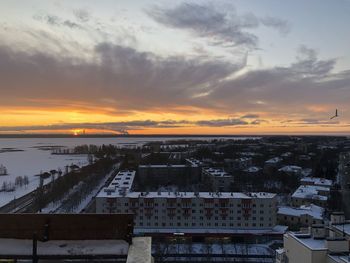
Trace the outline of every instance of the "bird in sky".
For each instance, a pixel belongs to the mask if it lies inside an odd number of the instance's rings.
[[[336,108],[335,115],[330,118],[330,119],[334,119],[334,118],[338,117],[338,110]]]

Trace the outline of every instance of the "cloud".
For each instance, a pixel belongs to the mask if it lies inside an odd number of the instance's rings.
[[[8,104],[10,99],[12,105],[33,105],[32,101],[39,102],[38,107],[50,106],[53,101],[57,101],[57,104],[68,105],[72,102],[109,107],[125,110],[147,110],[160,108],[175,109],[183,106],[204,107],[207,102],[195,98],[197,95],[212,89],[217,83],[242,68],[245,64],[234,64],[216,60],[204,61],[177,56],[165,58],[161,58],[151,53],[141,52],[131,48],[105,43],[101,43],[95,47],[95,59],[91,61],[43,53],[38,51],[34,52],[15,51],[7,47],[0,47],[0,76],[2,80],[1,85],[2,95],[0,99],[2,103]]]
[[[19,126],[0,126],[0,132],[26,132],[41,131],[43,130],[48,131],[63,130],[86,129],[95,129],[107,131],[111,131],[121,133],[127,133],[131,130],[137,130],[151,128],[167,128],[190,127],[198,126],[207,127],[228,127],[244,125],[248,125],[248,123],[242,120],[238,119],[217,119],[213,120],[201,120],[197,121],[179,120],[166,120],[162,121],[146,120],[140,120],[128,121],[116,122],[94,123],[64,123],[52,125]]]
[[[240,15],[237,14],[234,6],[230,5],[222,7],[213,4],[193,3],[184,2],[172,8],[166,8],[155,6],[146,11],[149,16],[159,23],[169,27],[186,30],[199,37],[208,39],[211,45],[219,45],[228,47],[237,46],[243,46],[249,48],[256,48],[258,44],[258,36],[248,31],[262,25],[274,28],[286,35],[290,29],[288,22],[279,18],[269,17],[260,18],[251,13]]]
[[[215,120],[206,120],[198,121],[197,120],[196,125],[201,126],[216,127],[235,126],[241,125],[245,125],[249,124],[245,121],[240,119],[217,119]]]
[[[67,27],[73,29],[83,29],[83,26],[75,22],[68,19],[64,19],[55,15],[49,14],[38,14],[33,16],[33,19],[37,21],[45,22],[47,24],[51,26],[58,27]]]
[[[286,20],[274,17],[270,17],[268,16],[266,17],[260,18],[260,22],[265,26],[273,28],[277,30],[281,35],[285,35],[289,33],[291,29],[291,27],[290,23]]]
[[[305,45],[301,45],[298,49],[297,62],[291,65],[294,72],[298,74],[302,74],[303,77],[318,76],[318,77],[327,75],[332,71],[336,63],[336,59],[322,60],[318,60],[317,56],[317,52],[313,49],[309,48]]]
[[[259,115],[255,114],[247,114],[240,117],[243,119],[254,119],[259,118]]]
[[[79,9],[75,9],[73,12],[75,16],[80,22],[85,23],[89,21],[91,19],[91,15],[89,11],[85,9],[81,8]]]
[[[27,107],[40,109],[61,108],[77,109],[85,108],[89,111],[107,110],[110,115],[120,115],[120,111],[130,114],[135,112],[170,113],[178,113],[189,116],[209,111],[217,115],[234,116],[233,119],[204,120],[195,125],[208,125],[213,127],[223,125],[245,125],[246,119],[275,118],[320,118],[328,108],[332,114],[335,108],[346,109],[350,98],[350,76],[349,71],[333,73],[335,59],[320,60],[311,48],[302,47],[295,62],[288,66],[249,71],[234,77],[235,73],[245,67],[245,60],[234,63],[213,59],[188,58],[181,56],[161,57],[149,52],[141,52],[133,48],[107,43],[101,43],[96,46],[91,60],[74,58],[64,54],[45,53],[41,51],[20,51],[4,46],[0,46],[0,85],[1,93],[0,102],[3,107]],[[313,105],[323,105],[325,110],[317,113],[308,109]],[[234,117],[243,112],[255,112],[260,114],[245,114],[236,121]],[[350,114],[343,110],[342,119],[349,120]],[[163,125],[176,125],[171,123],[163,123]]]

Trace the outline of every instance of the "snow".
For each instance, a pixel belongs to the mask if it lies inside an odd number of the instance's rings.
[[[282,206],[278,208],[278,214],[294,216],[299,217],[303,215],[309,215],[316,219],[318,219],[322,220],[323,218],[324,209],[321,207],[312,204],[308,206],[300,206],[300,208],[295,208],[287,206]]]
[[[290,233],[289,235],[297,240],[305,246],[311,249],[312,250],[324,250],[328,249],[326,247],[325,240],[327,239],[315,239],[308,234],[302,234]]]
[[[327,187],[318,186],[312,185],[302,185],[293,193],[292,197],[295,198],[311,199],[318,200],[322,200],[326,201],[328,199],[327,196],[322,195],[320,192],[328,192],[331,190]]]
[[[243,171],[250,173],[255,173],[260,171],[262,169],[260,167],[252,166],[248,168]]]
[[[127,261],[127,263],[149,263],[153,262],[151,254],[152,245],[152,241],[151,237],[134,237],[132,240],[132,245],[130,246]]]
[[[323,178],[311,177],[306,177],[301,179],[301,183],[307,185],[305,184],[310,184],[314,185],[319,186],[331,187],[333,183],[333,181],[328,179]]]
[[[286,166],[285,166],[279,169],[278,171],[289,173],[301,173],[302,169],[301,167],[293,165],[288,165]]]
[[[71,211],[64,211],[66,210],[60,208],[63,202],[73,194],[76,190],[75,188],[71,189],[65,196],[65,198],[55,203],[51,203],[41,211],[44,213],[68,213],[66,212],[73,213],[80,213],[89,203],[99,192],[106,183],[113,173],[120,167],[120,163],[119,163],[114,166],[114,167],[110,173],[106,174],[106,175],[94,189],[89,195],[85,197],[79,205],[79,206],[75,208]]]
[[[276,164],[282,161],[282,158],[278,157],[275,157],[270,159],[264,162],[267,164]]]
[[[273,234],[284,234],[287,230],[287,226],[276,225],[276,226],[269,228],[250,229],[234,228],[227,229],[215,228],[163,228],[165,227],[159,228],[134,228],[134,233],[137,234],[150,233],[154,234],[159,233],[165,233],[170,234],[178,233],[203,234],[250,234],[254,235]]]
[[[210,174],[211,176],[220,177],[231,177],[233,176],[229,174],[224,171],[223,169],[219,168],[203,168],[203,172]]]
[[[334,225],[336,224],[332,225],[338,230],[342,232],[344,231],[345,234],[350,236],[350,223],[346,223],[344,224],[340,224]]]
[[[38,241],[37,248],[38,256],[58,256],[81,255],[127,255],[129,247],[129,245],[126,241],[122,240],[50,240],[52,241],[42,242]],[[8,239],[0,239],[0,255],[13,255],[28,256],[32,255],[32,240]]]
[[[303,177],[307,177],[311,176],[312,172],[312,169],[310,168],[305,168],[303,169],[302,170],[301,174]]]

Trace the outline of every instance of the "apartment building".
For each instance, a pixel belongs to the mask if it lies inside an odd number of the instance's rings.
[[[276,225],[276,194],[268,193],[200,192],[136,192],[132,191],[132,185],[135,175],[134,171],[119,172],[109,186],[101,190],[96,199],[96,213],[134,213],[135,230],[147,232],[167,231],[172,233],[178,229],[189,232],[204,233],[219,229],[223,232],[245,231],[253,233],[259,231],[265,230],[271,233]]]
[[[224,169],[220,168],[203,168],[202,173],[204,181],[205,180],[211,185],[212,185],[214,191],[229,191],[232,186],[234,182],[234,178],[231,174],[227,173]]]
[[[170,164],[148,165],[139,165],[138,170],[139,179],[141,184],[145,183],[149,180],[153,180],[160,184],[167,184],[169,181],[174,183],[179,181],[184,183],[187,182],[198,182],[201,178],[201,171],[203,163],[194,159],[186,159],[186,164]]]
[[[313,185],[317,186],[326,187],[330,188],[333,184],[333,181],[328,179],[315,177],[305,177],[300,180],[301,185]]]

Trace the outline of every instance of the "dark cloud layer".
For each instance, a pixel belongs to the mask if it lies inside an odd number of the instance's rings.
[[[238,15],[232,5],[226,6],[221,8],[213,4],[206,4],[190,3],[184,2],[172,8],[164,8],[156,6],[146,11],[150,17],[162,24],[169,27],[187,30],[196,36],[208,39],[211,44],[226,46],[245,46],[249,48],[256,48],[258,44],[258,37],[248,30],[256,28],[262,25],[269,27],[274,28],[283,34],[287,34],[290,30],[290,26],[288,22],[279,18],[269,17],[260,18],[251,13],[242,15]]]
[[[95,49],[94,60],[87,61],[66,56],[47,54],[43,52],[16,51],[8,47],[0,46],[0,84],[1,94],[0,101],[3,106],[27,106],[40,108],[51,107],[74,107],[74,105],[87,105],[91,108],[109,108],[117,111],[147,111],[174,112],[192,108],[197,109],[197,114],[202,110],[212,110],[222,115],[234,116],[236,112],[262,112],[268,115],[298,113],[310,118],[319,118],[308,111],[308,106],[319,105],[337,108],[346,107],[350,99],[350,77],[349,70],[335,74],[332,71],[336,60],[319,60],[316,54],[310,49],[289,67],[254,70],[234,78],[230,76],[245,66],[244,62],[234,64],[217,60],[187,59],[181,56],[161,58],[151,53],[140,52],[135,49],[101,42]],[[248,115],[244,118],[259,117],[254,115]]]

